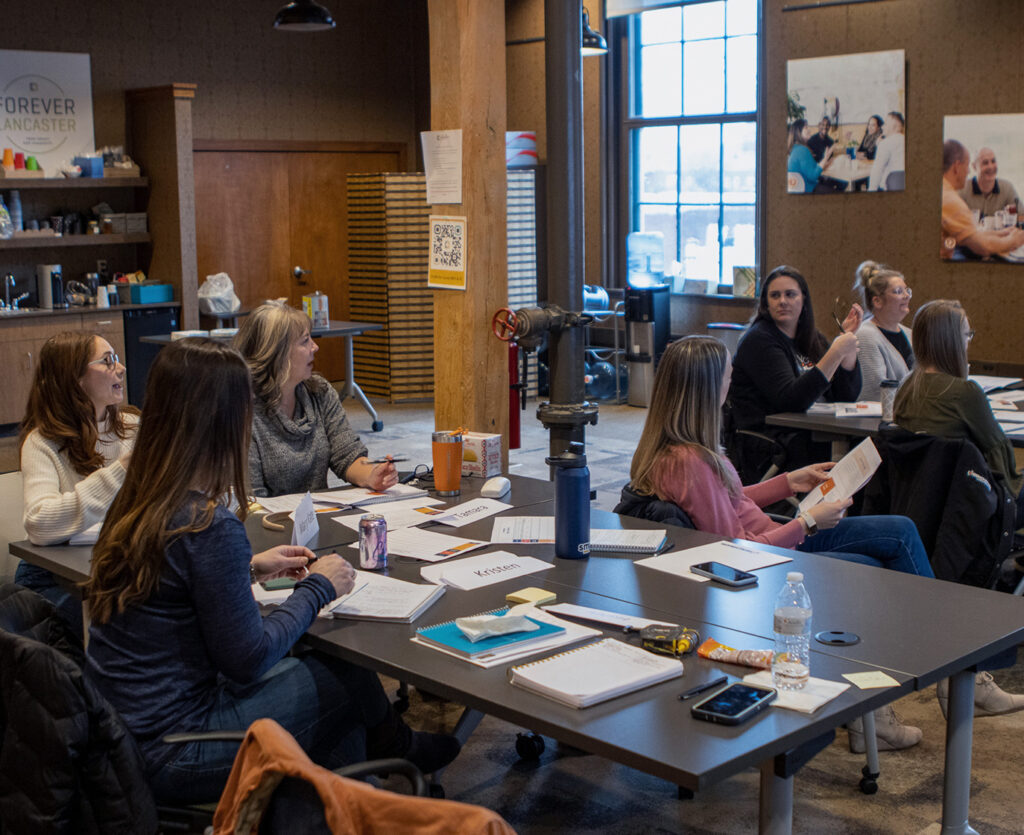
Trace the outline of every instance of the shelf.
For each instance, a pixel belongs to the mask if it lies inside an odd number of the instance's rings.
[[[122,188],[132,188],[149,187],[148,177],[111,177],[109,178],[0,178],[0,191],[13,189],[22,190],[48,190]]]
[[[151,242],[151,237],[149,233],[136,233],[134,234],[121,234],[77,235],[65,236],[16,238],[0,240],[0,251],[78,247],[91,247],[115,245],[131,245]]]

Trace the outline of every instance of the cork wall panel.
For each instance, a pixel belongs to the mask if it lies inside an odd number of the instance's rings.
[[[912,311],[929,298],[959,298],[978,333],[970,348],[971,361],[1024,362],[1024,330],[1019,323],[1024,307],[1024,266],[998,263],[944,263],[939,259],[942,129],[945,114],[1024,112],[1024,28],[1019,0],[985,0],[973,4],[955,0],[896,0],[784,12],[795,0],[764,0],[763,30],[766,37],[764,149],[766,226],[762,262],[765,272],[781,262],[794,265],[809,277],[819,324],[828,332],[829,313],[836,295],[850,301],[855,266],[868,258],[889,263],[903,271],[914,292]],[[906,191],[893,193],[793,196],[785,193],[786,141],[786,60],[890,49],[906,50]]]
[[[198,139],[266,139],[316,141],[401,141],[413,146],[416,128],[416,89],[426,68],[426,31],[409,12],[414,5],[403,0],[375,0],[371,3],[326,2],[339,25],[331,32],[298,34],[273,31],[272,18],[283,2],[240,0],[114,0],[85,4],[71,0],[54,0],[46,4],[19,2],[5,4],[3,43],[5,48],[90,53],[92,65],[95,133],[98,146],[124,142],[124,90],[184,81],[199,85],[193,108],[193,134]]]

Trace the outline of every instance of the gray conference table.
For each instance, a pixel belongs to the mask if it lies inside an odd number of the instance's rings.
[[[791,831],[793,774],[832,738],[836,726],[952,674],[950,694],[943,813],[943,833],[967,833],[973,705],[973,665],[1024,640],[1024,602],[1019,598],[788,551],[794,562],[759,570],[759,585],[739,591],[698,583],[634,566],[635,555],[607,554],[583,560],[555,560],[551,545],[493,545],[491,549],[527,553],[552,562],[553,569],[470,592],[450,590],[418,622],[419,627],[492,608],[502,602],[506,592],[530,584],[554,590],[562,601],[691,625],[731,646],[763,645],[770,637],[770,617],[776,592],[790,567],[803,569],[815,609],[815,629],[842,629],[859,634],[861,642],[851,647],[815,646],[812,663],[815,675],[835,681],[844,673],[884,668],[899,684],[890,689],[862,690],[852,687],[811,716],[775,709],[736,729],[695,721],[676,698],[679,691],[723,672],[739,677],[750,670],[687,656],[686,677],[579,711],[507,685],[504,669],[483,670],[408,641],[417,625],[318,620],[307,637],[314,647],[459,701],[468,707],[458,730],[465,737],[483,714],[491,714],[697,790],[753,764],[761,768],[761,832],[783,833]],[[77,581],[88,572],[89,547],[38,547],[12,542],[11,553]],[[509,515],[550,515],[549,483],[514,477]],[[349,528],[325,523],[313,548],[335,548],[355,539]],[[287,539],[288,532],[265,532],[253,516],[247,525],[257,550]],[[650,527],[650,523],[594,511],[593,527]],[[715,540],[714,536],[670,527],[675,549]],[[415,580],[422,563],[397,557],[388,569],[393,576]],[[433,526],[463,536],[487,538],[492,518],[455,530]],[[950,611],[971,611],[971,618],[948,618]],[[355,549],[340,548],[342,555],[355,560]]]
[[[330,320],[327,328],[312,328],[311,335],[316,338],[344,337],[346,342],[345,359],[345,369],[346,379],[344,388],[339,393],[343,401],[347,397],[355,397],[372,417],[372,431],[377,432],[383,429],[382,421],[355,379],[353,338],[364,333],[383,329],[383,325],[377,323],[337,320]],[[140,337],[140,341],[154,344],[165,345],[170,344],[172,340],[170,333]],[[231,337],[222,337],[226,341]]]

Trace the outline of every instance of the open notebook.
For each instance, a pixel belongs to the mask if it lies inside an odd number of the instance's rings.
[[[511,668],[509,675],[512,684],[547,697],[573,708],[584,708],[683,675],[683,666],[680,660],[655,655],[633,645],[612,638],[608,638],[534,662]]]

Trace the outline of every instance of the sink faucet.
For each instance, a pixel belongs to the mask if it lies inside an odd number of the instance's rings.
[[[15,286],[15,280],[12,273],[9,273],[4,276],[4,284],[5,302],[4,306],[7,310],[11,308],[11,303],[10,292]]]
[[[18,310],[20,302],[28,298],[29,294],[28,292],[23,292],[14,298],[11,303],[10,310]]]

